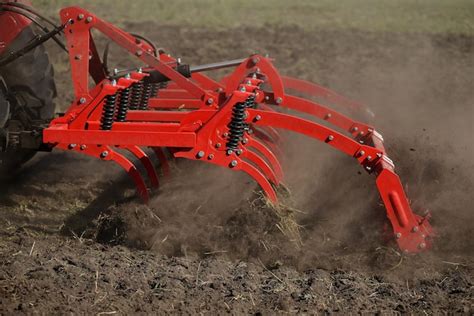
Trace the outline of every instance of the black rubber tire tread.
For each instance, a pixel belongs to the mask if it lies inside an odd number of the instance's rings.
[[[7,86],[9,95],[14,95],[14,100],[11,104],[11,116],[15,118],[15,112],[19,103],[23,104],[29,115],[29,117],[35,120],[49,120],[54,117],[55,107],[53,100],[57,95],[54,79],[54,71],[44,46],[40,45],[14,61],[0,68],[0,75],[4,80]],[[16,151],[0,153],[0,177],[7,177],[13,175],[20,166],[34,156],[35,151],[21,149]],[[35,35],[33,28],[31,26],[24,29],[10,45],[2,55],[18,50],[25,46]]]

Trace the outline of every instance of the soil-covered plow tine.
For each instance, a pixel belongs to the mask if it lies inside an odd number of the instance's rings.
[[[151,147],[158,159],[160,164],[160,166],[164,176],[167,177],[171,175],[170,166],[168,160],[168,159],[163,151],[163,149],[159,147]]]
[[[138,170],[133,163],[121,154],[115,151],[108,146],[92,145],[83,145],[79,146],[62,144],[59,144],[55,147],[65,150],[71,150],[80,153],[103,160],[108,161],[113,161],[119,165],[125,170],[135,183],[138,195],[143,199],[146,204],[149,200],[149,193],[145,182]]]
[[[369,115],[370,119],[374,117],[373,112],[369,108],[362,104],[352,100],[337,93],[329,89],[308,81],[300,79],[285,76],[281,76],[285,88],[291,89],[295,91],[301,92],[306,94],[312,96],[328,101],[336,105],[340,105],[349,109],[354,112],[362,112]]]
[[[278,160],[274,153],[270,150],[261,142],[253,137],[248,136],[248,146],[253,148],[260,152],[267,159],[275,173],[278,180],[281,182],[283,181],[283,173],[281,165]]]
[[[131,153],[137,158],[138,158],[144,167],[147,173],[150,180],[150,183],[152,187],[157,188],[159,187],[159,183],[158,176],[151,160],[148,156],[142,149],[137,146],[126,146],[125,149]]]
[[[306,135],[326,143],[331,146],[357,159],[359,163],[369,172],[375,172],[377,176],[377,187],[387,210],[387,216],[391,223],[400,248],[404,251],[409,252],[419,252],[424,250],[428,245],[426,239],[432,237],[431,227],[428,222],[418,218],[412,211],[397,175],[393,171],[393,166],[390,159],[386,157],[383,151],[374,147],[363,145],[352,139],[326,127],[304,119],[276,112],[267,112],[259,110],[249,109],[248,122],[252,122],[257,125],[267,125],[285,129]]]

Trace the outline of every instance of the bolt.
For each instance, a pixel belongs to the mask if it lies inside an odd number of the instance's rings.
[[[221,143],[216,143],[215,147],[218,148],[220,148],[222,146]]]
[[[332,117],[332,115],[333,114],[329,113],[327,115],[326,113],[325,119],[328,119]]]
[[[261,71],[260,68],[257,67],[255,70],[256,75],[257,74],[260,74]]]
[[[253,73],[252,76],[253,79],[257,79],[257,74],[255,73]]]
[[[426,248],[426,244],[424,243],[420,243],[419,246],[420,249],[422,249]]]
[[[74,144],[69,144],[68,148],[71,149],[73,149],[78,145]]]
[[[366,166],[365,169],[370,172],[372,169],[370,166]]]
[[[369,154],[366,159],[368,160],[366,161],[371,161],[372,159],[372,158]]]
[[[228,149],[226,153],[227,155],[231,155],[233,152],[233,150],[232,149]]]
[[[143,53],[142,50],[137,50],[135,54],[137,54],[135,55],[139,57],[142,56]]]
[[[279,97],[274,101],[278,104],[281,104],[283,100],[281,97]]]
[[[246,84],[250,86],[251,84],[252,86],[252,83],[249,79],[248,81],[247,79]]]
[[[260,115],[256,115],[255,117],[255,121],[257,121],[261,120],[262,117]]]
[[[139,73],[142,73],[143,72],[141,67],[137,69],[138,74]]]
[[[247,144],[248,143],[248,139],[247,138],[243,138],[242,142],[243,144]]]
[[[206,103],[209,105],[212,105],[214,101],[212,98],[209,98]]]
[[[126,79],[130,79],[131,77],[130,73],[127,73],[125,76]]]
[[[232,160],[230,164],[231,167],[236,167],[238,163],[236,160]]]
[[[243,85],[240,89],[241,92],[246,92],[246,89]]]
[[[81,97],[79,101],[80,104],[82,104],[86,103],[86,98],[85,97]]]
[[[359,133],[360,136],[363,136],[364,134],[363,130],[362,132],[361,130]]]
[[[265,96],[265,100],[268,101],[270,100],[270,97],[269,96]]]
[[[224,91],[222,87],[221,89],[220,87],[216,89],[216,92],[220,93]]]
[[[358,126],[352,128],[353,133],[354,132],[356,132],[360,129],[357,127]]]
[[[378,158],[382,158],[383,154],[382,156],[382,153],[378,153],[376,154]]]
[[[178,65],[181,64],[182,61],[180,57],[178,57],[176,61]]]
[[[412,230],[414,232],[418,232],[419,231],[419,227],[418,226],[414,226]]]
[[[86,145],[82,145],[81,144],[80,149],[83,150],[87,149],[87,146]]]
[[[228,137],[228,133],[226,131],[223,135],[224,137]]]
[[[119,69],[115,68],[113,70],[113,74],[116,75],[117,75],[119,71],[117,70]]]
[[[79,55],[75,55],[74,59],[75,57],[75,60],[81,60],[82,59],[82,55],[78,54]]]
[[[101,158],[103,159],[107,157],[109,153],[108,151],[103,151],[100,155]]]
[[[212,160],[214,158],[214,154],[209,154],[208,157],[209,160]]]
[[[111,82],[112,87],[113,86],[116,86],[117,84],[117,82],[114,78]]]
[[[79,14],[78,16],[78,20],[80,20],[84,19],[84,14]]]
[[[204,151],[200,151],[197,153],[197,157],[199,158],[203,158],[205,154]]]
[[[358,154],[359,156],[360,157],[361,157],[365,155],[365,151],[361,150],[361,152],[360,150]]]
[[[243,150],[242,149],[238,149],[236,152],[237,155],[241,155],[243,152]]]
[[[333,141],[334,140],[334,136],[333,135],[329,135],[327,139],[329,141]]]
[[[360,145],[361,144],[364,144],[364,141],[363,140],[359,140]]]
[[[397,234],[396,232],[396,238],[399,239],[403,236],[402,235],[399,231]]]
[[[89,15],[86,19],[86,23],[91,23],[93,20],[94,19],[90,16]]]
[[[254,65],[258,64],[260,60],[258,57],[253,57],[252,60],[251,60]]]

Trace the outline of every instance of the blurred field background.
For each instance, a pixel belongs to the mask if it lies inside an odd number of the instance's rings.
[[[235,28],[243,25],[259,27],[277,25],[297,25],[308,30],[318,30],[349,29],[379,32],[410,32],[436,34],[443,33],[452,33],[474,35],[474,0],[316,0],[300,0],[296,1],[276,0],[254,1],[230,0],[175,0],[171,1],[133,0],[106,0],[98,1],[76,0],[32,0],[34,6],[51,16],[57,15],[60,8],[73,5],[81,6],[114,23],[120,23],[152,21],[159,24],[172,25],[186,24],[190,26],[216,28]]]

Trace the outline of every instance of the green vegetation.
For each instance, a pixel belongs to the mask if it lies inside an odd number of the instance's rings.
[[[104,0],[98,1],[76,0],[33,0],[33,5],[52,16],[62,7],[76,5],[89,9],[98,15],[115,23],[131,22],[138,18],[142,21],[156,21],[161,24],[174,25],[185,24],[189,26],[216,28],[234,28],[243,25],[253,25],[257,27],[282,24],[288,25],[295,24],[310,30],[321,29],[355,29],[369,31],[377,31],[439,33],[458,33],[474,35],[474,0],[297,0],[293,1],[281,0],[201,0],[197,1],[189,0]]]

